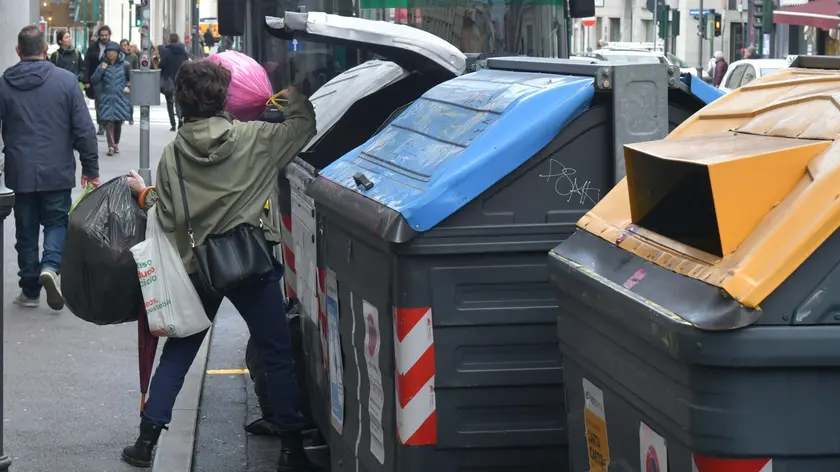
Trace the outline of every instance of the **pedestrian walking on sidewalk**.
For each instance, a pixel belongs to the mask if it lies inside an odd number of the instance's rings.
[[[84,89],[84,84],[87,83],[85,64],[81,54],[74,46],[71,34],[66,29],[61,29],[55,34],[55,39],[60,48],[50,56],[50,61],[58,67],[68,71],[75,75],[79,83],[81,84],[80,89]]]
[[[175,98],[175,81],[178,71],[183,63],[190,61],[185,45],[180,42],[180,37],[176,34],[171,34],[169,40],[169,44],[160,47],[160,61],[159,65],[161,72],[161,90],[165,97],[166,104],[171,126],[170,131],[176,131],[176,111],[178,119],[178,127],[182,126],[183,122],[182,117],[182,113]]]
[[[714,66],[712,71],[713,81],[713,85],[718,88],[721,86],[723,78],[728,70],[728,64],[724,58],[722,51],[716,51],[714,54]]]
[[[164,151],[157,172],[157,187],[149,189],[134,171],[128,182],[137,193],[141,208],[156,205],[160,225],[176,246],[210,320],[214,319],[223,299],[228,297],[244,319],[262,359],[282,442],[278,472],[303,472],[317,470],[305,455],[301,432],[311,426],[301,413],[288,323],[284,314],[284,297],[280,282],[284,269],[275,261],[276,272],[271,277],[256,283],[232,289],[222,294],[206,290],[200,280],[191,242],[201,245],[208,237],[221,234],[242,224],[263,228],[267,242],[279,243],[279,232],[263,218],[263,206],[270,195],[280,172],[316,133],[313,104],[293,89],[282,94],[287,100],[284,123],[240,122],[224,111],[231,77],[229,71],[211,61],[184,63],[176,78],[176,98],[185,117],[185,124]],[[124,448],[122,460],[139,467],[149,467],[161,431],[171,421],[173,405],[207,331],[189,337],[167,339],[150,385],[149,396],[141,419],[140,434],[134,445]],[[192,234],[187,231],[185,200],[189,206]]]
[[[103,25],[99,29],[97,33],[98,40],[90,42],[85,57],[86,77],[90,80],[104,58],[105,48],[110,41],[111,35],[111,30],[107,25]],[[88,97],[94,99],[98,128],[97,135],[105,135],[104,126],[100,118],[100,112],[99,89],[90,81],[87,86],[89,86]]]
[[[4,147],[6,185],[16,192],[14,208],[16,248],[18,255],[20,293],[14,299],[16,304],[27,307],[38,307],[42,287],[46,290],[48,306],[55,310],[61,310],[64,304],[58,279],[71,202],[71,190],[75,185],[76,173],[74,150],[78,152],[82,167],[81,186],[100,185],[96,132],[76,76],[46,60],[47,45],[44,34],[38,26],[30,25],[20,31],[16,50],[21,61],[5,71],[0,82],[0,126]],[[39,255],[39,233],[43,225],[43,253]]]
[[[103,61],[91,78],[92,82],[99,88],[100,112],[100,119],[105,128],[108,145],[108,156],[118,153],[122,127],[123,122],[131,119],[131,104],[128,96],[129,92],[130,65],[124,60],[119,45],[115,42],[109,42],[105,49],[106,53]]]
[[[135,70],[140,70],[139,56],[136,45],[131,45],[127,39],[123,39],[120,44],[123,53],[125,57],[125,61],[130,65],[130,69]],[[131,111],[131,117],[128,121],[129,125],[133,125],[134,107],[132,104]]]

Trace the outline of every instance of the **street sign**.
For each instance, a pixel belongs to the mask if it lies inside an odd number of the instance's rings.
[[[287,46],[289,51],[292,52],[297,52],[301,50],[303,45],[303,41],[299,41],[298,39],[292,39],[294,40],[287,41]]]
[[[692,17],[698,17],[699,15],[699,9],[690,9],[689,11],[689,15]],[[710,10],[708,9],[704,9],[703,12],[704,15],[706,15],[710,13]]]

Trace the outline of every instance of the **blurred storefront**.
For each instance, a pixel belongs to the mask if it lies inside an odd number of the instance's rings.
[[[276,90],[292,84],[307,93],[311,93],[339,73],[367,59],[362,52],[350,49],[303,42],[296,44],[271,37],[263,29],[264,16],[283,16],[285,11],[323,11],[329,13],[404,24],[427,31],[449,42],[465,52],[507,53],[556,58],[560,53],[563,16],[563,8],[558,0],[517,1],[503,0],[469,1],[453,0],[446,2],[455,6],[408,6],[407,2],[338,0],[303,0],[299,3],[286,0],[247,0],[248,29],[242,42],[245,51],[265,66]]]
[[[773,19],[776,26],[776,30],[777,56],[782,57],[789,55],[827,55],[834,56],[840,54],[840,43],[838,39],[838,2],[834,0],[780,0],[780,8],[774,11]]]

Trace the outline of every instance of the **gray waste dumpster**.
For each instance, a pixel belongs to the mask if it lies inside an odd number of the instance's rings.
[[[293,302],[300,301],[308,390],[314,419],[322,431],[329,429],[328,386],[321,345],[325,330],[321,330],[319,298],[323,290],[316,267],[316,249],[314,204],[303,192],[317,171],[366,141],[387,121],[433,86],[464,73],[467,67],[467,57],[451,44],[427,32],[407,26],[316,12],[286,12],[283,18],[266,17],[266,30],[275,37],[297,41],[303,51],[328,44],[374,51],[379,57],[341,73],[317,90],[310,98],[315,108],[317,133],[301,154],[287,169],[289,177],[283,172],[279,177],[275,214],[282,224],[282,258],[286,265],[285,284],[287,295]]]
[[[824,472],[840,470],[840,407],[836,399],[840,381],[840,293],[836,289],[840,276],[839,189],[840,167],[836,158],[838,111],[831,98],[840,85],[840,60],[804,57],[788,69],[752,82],[698,112],[664,140],[626,145],[627,177],[578,222],[578,231],[549,254],[550,273],[559,295],[557,328],[563,359],[572,470],[647,472]]]
[[[329,441],[333,471],[453,471],[467,469],[568,471],[561,358],[553,333],[556,299],[548,279],[546,253],[573,230],[574,224],[616,182],[615,148],[616,139],[656,139],[667,134],[669,110],[682,110],[669,93],[683,94],[689,111],[703,106],[664,65],[611,67],[531,58],[490,58],[485,69],[437,85],[403,111],[372,138],[321,171],[306,190],[315,203],[319,279],[324,291],[321,327],[325,331],[330,427]]]

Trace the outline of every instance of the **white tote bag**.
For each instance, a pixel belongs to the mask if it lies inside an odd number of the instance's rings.
[[[148,213],[146,235],[146,240],[131,248],[136,263],[150,331],[154,336],[180,338],[187,337],[208,329],[212,324],[207,317],[200,299],[184,267],[178,252],[166,236],[160,227],[155,206]]]

